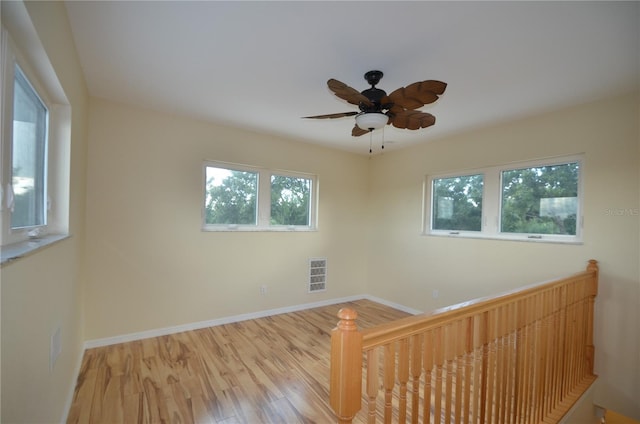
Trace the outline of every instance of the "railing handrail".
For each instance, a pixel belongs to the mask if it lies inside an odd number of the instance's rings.
[[[476,314],[484,309],[489,309],[501,303],[512,302],[544,290],[549,290],[564,285],[567,281],[582,278],[591,278],[597,271],[597,260],[589,260],[589,265],[585,271],[578,272],[570,276],[546,281],[525,286],[493,295],[462,302],[428,312],[399,319],[392,322],[361,330],[363,347],[364,350],[383,345],[394,340],[407,337],[433,327],[441,326],[455,320],[468,316]],[[597,286],[593,286],[593,295],[597,295]]]
[[[406,422],[409,396],[411,400],[411,423],[417,423],[420,416],[429,422],[429,415],[438,423],[464,417],[465,422],[492,422],[496,419],[523,419],[527,422],[556,422],[596,378],[593,372],[594,355],[593,336],[594,301],[597,294],[598,274],[597,260],[590,260],[586,270],[575,274],[460,303],[430,312],[408,317],[361,331],[356,324],[357,312],[349,308],[342,308],[338,314],[340,321],[332,332],[330,402],[339,423],[349,424],[361,408],[364,370],[366,370],[366,395],[369,423],[375,423],[377,414],[383,414],[385,423],[390,422],[395,413],[400,423]],[[378,410],[376,398],[383,391],[384,402]]]

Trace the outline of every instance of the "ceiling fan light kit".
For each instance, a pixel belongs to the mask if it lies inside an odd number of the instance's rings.
[[[372,112],[368,113],[363,113],[355,116],[356,125],[361,129],[367,131],[372,131],[376,129],[380,129],[384,127],[388,122],[389,118],[386,114],[377,112]]]
[[[356,123],[352,130],[352,136],[359,136],[380,129],[389,124],[397,128],[415,130],[422,128],[426,128],[435,124],[435,117],[428,113],[415,110],[425,105],[435,102],[446,89],[447,84],[441,81],[431,80],[420,81],[398,89],[387,95],[385,91],[375,87],[379,82],[383,75],[381,71],[374,70],[365,73],[364,78],[372,87],[361,92],[335,79],[329,79],[327,83],[330,90],[338,97],[359,108],[360,112],[355,111],[312,116],[306,117],[314,119],[330,119],[351,116],[355,116]]]

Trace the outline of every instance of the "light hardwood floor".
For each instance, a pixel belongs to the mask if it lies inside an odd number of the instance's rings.
[[[640,422],[630,418],[622,415],[614,411],[608,410],[605,416],[605,420],[606,424],[640,424]]]
[[[337,323],[338,309],[349,306],[357,311],[359,329],[405,317],[409,314],[366,300],[346,303],[257,319],[87,350],[84,357],[67,423],[287,423],[330,423],[336,421],[328,404],[329,395],[330,331]]]

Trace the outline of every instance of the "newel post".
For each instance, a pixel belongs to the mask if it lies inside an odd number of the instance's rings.
[[[340,320],[337,325],[332,331],[331,336],[330,393],[330,404],[340,424],[350,424],[354,416],[361,408],[362,384],[362,335],[358,330],[355,322],[357,312],[349,308],[342,308],[337,315]]]
[[[593,343],[594,324],[594,320],[595,298],[598,292],[598,288],[599,268],[596,260],[590,259],[586,270],[594,273],[594,275],[589,286],[588,323],[587,335],[586,358],[588,371],[593,375],[594,371],[595,347]]]

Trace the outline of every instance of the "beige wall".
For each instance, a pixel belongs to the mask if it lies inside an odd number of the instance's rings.
[[[65,8],[61,3],[47,2],[28,2],[26,11],[56,73],[72,109],[71,145],[70,230],[72,237],[26,257],[1,266],[1,307],[2,411],[0,420],[4,423],[17,422],[59,422],[66,414],[66,406],[75,383],[77,368],[83,348],[81,293],[84,223],[87,104],[88,96],[67,21]],[[59,326],[61,330],[62,352],[53,370],[49,372],[49,345],[51,334]],[[14,3],[9,6],[24,9],[20,3]],[[2,2],[3,12],[8,2]]]
[[[365,247],[363,238],[368,188],[367,169],[369,158],[297,143],[287,142],[263,135],[92,99],[90,110],[90,140],[88,164],[87,225],[87,266],[90,271],[85,293],[86,316],[85,339],[90,340],[360,294],[365,292]],[[316,174],[319,179],[319,232],[201,232],[201,207],[203,200],[203,160],[223,161]],[[328,280],[326,293],[307,294],[308,259],[312,257],[328,257]],[[265,283],[269,293],[261,297],[259,287]]]
[[[591,257],[600,261],[601,278],[596,317],[596,372],[601,375],[595,396],[602,405],[640,418],[640,331],[640,285],[638,264],[639,252],[638,140],[638,96],[628,96],[576,107],[440,140],[375,158],[370,169],[371,190],[370,209],[372,214],[368,243],[368,292],[385,299],[425,311],[580,270]],[[550,244],[421,236],[422,186],[425,175],[584,152],[584,243],[580,245]],[[634,211],[620,216],[607,214],[608,209]],[[437,299],[432,298],[433,289],[440,291]]]

